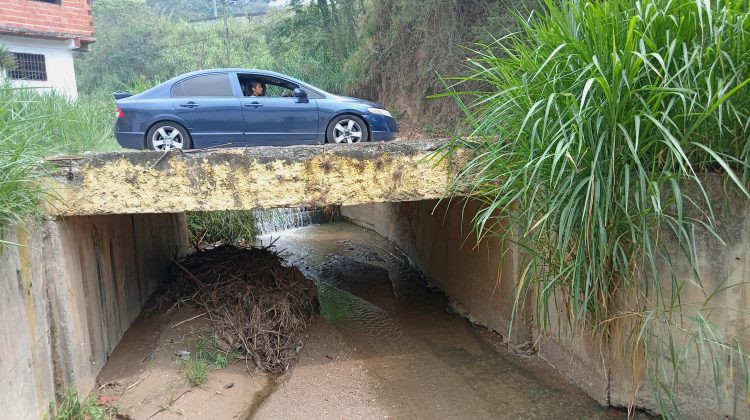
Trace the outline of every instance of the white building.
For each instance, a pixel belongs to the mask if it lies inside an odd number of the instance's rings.
[[[89,0],[0,0],[0,44],[13,54],[17,63],[16,68],[6,72],[2,77],[17,86],[28,86],[54,91],[73,99],[77,98],[77,87],[73,62],[73,51],[87,51],[90,44],[94,42],[92,21]]]

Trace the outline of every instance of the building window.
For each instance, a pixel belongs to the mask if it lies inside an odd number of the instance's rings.
[[[17,64],[16,68],[9,70],[7,75],[12,79],[23,80],[46,81],[47,77],[45,60],[45,56],[40,54],[17,53],[13,53]]]
[[[36,1],[49,3],[54,4],[61,4],[61,1],[63,0],[34,0]]]

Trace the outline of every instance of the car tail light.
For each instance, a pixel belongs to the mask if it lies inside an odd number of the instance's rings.
[[[124,114],[120,107],[116,104],[115,103],[116,113],[116,117],[119,118],[123,118],[124,116]]]

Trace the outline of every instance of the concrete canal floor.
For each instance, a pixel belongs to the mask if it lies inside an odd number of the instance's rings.
[[[447,311],[447,299],[428,285],[394,246],[373,232],[348,223],[333,223],[296,229],[271,235],[282,255],[319,284],[321,312],[305,335],[298,362],[282,376],[274,379],[238,361],[224,368],[210,368],[208,382],[193,388],[187,383],[175,354],[181,350],[195,348],[196,334],[206,323],[188,310],[178,311],[167,318],[146,312],[125,336],[100,376],[101,397],[126,419],[202,419],[348,419],[352,418],[385,419],[584,419],[627,418],[623,412],[604,409],[546,365],[534,358],[509,353],[495,335]],[[271,238],[261,238],[265,245]]]

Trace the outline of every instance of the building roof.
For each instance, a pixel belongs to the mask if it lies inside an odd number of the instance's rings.
[[[3,5],[0,9],[0,34],[43,39],[64,40],[73,39],[77,50],[88,50],[88,45],[95,41],[91,8],[88,0],[66,0],[58,4],[53,2],[22,0],[2,0]]]

